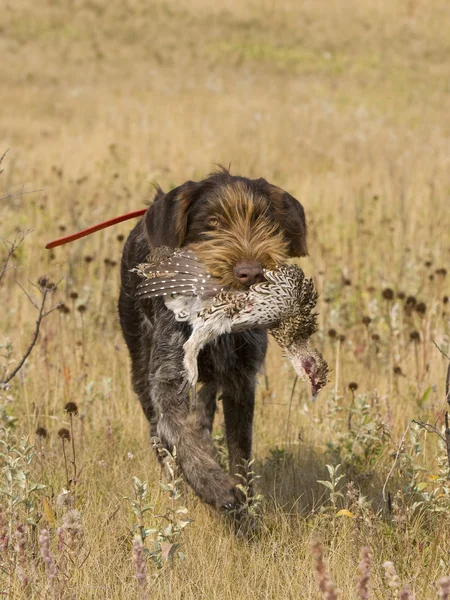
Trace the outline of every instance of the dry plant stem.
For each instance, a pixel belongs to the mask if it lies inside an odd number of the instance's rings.
[[[75,444],[74,436],[73,423],[73,414],[71,413],[69,414],[70,420],[71,439],[72,449],[72,456],[73,472],[73,481],[76,485],[77,469],[76,461]]]
[[[335,401],[337,401],[338,394],[339,378],[339,372],[340,352],[340,341],[338,338],[336,346],[336,362],[335,373],[336,371],[335,380]]]
[[[355,402],[355,393],[352,389],[351,391],[352,395],[352,400],[351,404],[349,408],[347,423],[348,432],[349,431],[351,431],[351,424]]]
[[[420,427],[426,430],[427,432],[436,434],[445,442],[446,446],[447,460],[449,468],[448,472],[448,476],[450,479],[450,433],[449,414],[446,410],[445,417],[445,428],[444,435],[440,432],[436,425],[413,419],[412,422],[416,424]],[[449,363],[447,370],[445,389],[445,400],[448,405],[450,405],[450,365]],[[438,348],[440,350],[438,346],[435,344]]]
[[[450,476],[450,435],[449,418],[449,414],[446,410],[445,421],[445,439],[447,452],[447,456],[449,468],[449,478]],[[450,362],[447,369],[445,392],[446,392],[446,401],[449,406],[450,404]]]
[[[444,523],[447,517],[447,513],[443,513],[440,520],[439,524],[439,528],[434,540],[433,543],[429,568],[427,569],[425,582],[424,589],[428,589],[437,554],[437,550],[442,534],[443,529],[444,527]]]
[[[81,321],[81,339],[82,343],[81,348],[81,371],[83,372],[85,360],[85,334],[84,319],[84,315],[81,311],[80,315]]]
[[[446,411],[445,416],[445,439],[447,455],[447,459],[449,467],[449,479],[450,477],[450,434],[449,419],[449,415],[448,411]]]
[[[442,349],[435,341],[436,340],[432,340],[432,342],[442,355],[450,361],[450,356],[445,353]]]
[[[0,159],[0,167],[5,157],[9,150],[8,148],[7,150],[5,150]],[[5,169],[0,169],[0,174],[2,174],[4,170]]]
[[[449,418],[449,414],[446,410],[445,419],[445,437],[444,439],[446,444],[447,456],[449,468],[449,477],[450,475],[450,435]],[[450,363],[449,363],[447,368],[445,388],[445,398],[446,402],[450,407]],[[433,343],[442,355],[446,357],[450,361],[450,357],[441,349],[437,343],[433,339]]]
[[[46,317],[57,308],[58,308],[59,304],[46,311],[44,310],[47,297],[49,293],[48,288],[42,291],[42,299],[40,305],[37,306],[34,302],[32,302],[38,310],[38,316],[33,337],[29,346],[16,367],[13,371],[6,375],[4,379],[0,381],[0,385],[4,385],[10,382],[20,370],[33,350],[38,338],[42,321]],[[31,298],[27,294],[31,302]]]
[[[296,387],[298,381],[298,377],[296,374],[294,380],[290,397],[288,413],[286,427],[286,438],[288,441],[289,433],[289,428],[290,424],[291,414],[292,403]]]
[[[15,236],[11,243],[7,240],[3,239],[4,244],[7,248],[7,254],[2,266],[0,273],[0,284],[8,268],[8,264],[15,252],[19,247],[22,243],[29,232],[18,231]]]
[[[28,195],[44,191],[41,189],[32,190],[28,191],[24,191],[23,186],[22,186],[19,192],[10,192],[8,193],[4,196],[0,198],[0,200],[10,200],[17,197],[22,196]]]
[[[42,480],[44,479],[44,475],[45,471],[44,466],[44,451],[42,438],[39,435],[39,459],[41,471],[41,476]]]
[[[447,369],[446,377],[445,390],[445,399],[448,405],[450,406],[450,364],[449,362]]]
[[[65,446],[65,439],[61,437],[63,453],[65,468],[67,484],[67,488],[69,491],[70,487],[70,480],[69,476],[67,460]]]
[[[414,422],[411,420],[408,424],[403,434],[398,447],[395,457],[393,465],[389,471],[382,489],[382,497],[384,502],[386,502],[386,487],[391,476],[394,470],[403,445],[407,434],[411,425]]]

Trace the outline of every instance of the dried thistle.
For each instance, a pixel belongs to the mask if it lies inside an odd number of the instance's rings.
[[[420,337],[420,333],[417,331],[415,330],[410,333],[410,339],[412,342],[419,343],[421,338]]]
[[[396,590],[400,587],[400,580],[397,574],[395,567],[391,561],[387,561],[382,565],[385,570],[385,574],[389,587]]]
[[[69,402],[65,404],[64,411],[71,415],[77,415],[78,413],[78,407],[76,403],[74,402]]]
[[[42,291],[52,291],[56,288],[55,284],[51,283],[47,277],[45,276],[41,276],[38,280],[38,286],[41,290]]]
[[[147,581],[146,578],[146,571],[144,551],[145,549],[144,544],[139,537],[135,537],[132,542],[133,548],[133,562],[137,579],[140,586],[146,586]]]
[[[63,302],[58,305],[58,310],[63,314],[69,314],[70,312],[70,308]]]
[[[323,545],[319,540],[312,544],[312,552],[314,560],[314,569],[316,574],[316,578],[320,591],[321,591],[323,600],[338,600],[339,596],[338,592],[326,568],[323,556]]]
[[[65,508],[72,507],[74,503],[74,499],[73,495],[69,490],[63,489],[61,493],[56,497],[56,503],[57,507],[61,508]]]
[[[437,583],[439,587],[438,593],[438,597],[443,600],[450,600],[450,577],[443,577],[437,581]]]
[[[359,565],[360,576],[358,584],[359,593],[361,600],[369,600],[369,581],[370,577],[371,557],[370,547],[362,547],[361,550],[361,561]]]
[[[404,586],[400,592],[400,597],[399,595],[400,600],[414,600],[414,598],[410,591],[409,587],[408,586]]]
[[[48,434],[47,429],[44,427],[41,426],[36,429],[36,435],[39,437],[44,439],[47,438]]]
[[[58,530],[58,536],[71,553],[77,551],[82,541],[83,531],[80,512],[76,509],[72,509],[65,513],[63,517],[63,524]]]
[[[14,548],[17,558],[16,575],[22,587],[26,587],[30,580],[27,571],[27,561],[26,550],[28,538],[26,528],[23,524],[19,524],[14,535]]]
[[[63,441],[64,442],[65,440],[70,441],[71,438],[69,430],[66,428],[62,428],[58,431],[58,435]]]
[[[48,530],[43,529],[39,536],[39,543],[42,557],[44,561],[46,568],[46,572],[47,576],[51,582],[56,578],[57,574],[57,569],[50,552],[50,539]]]
[[[426,313],[426,308],[427,310],[426,304],[423,302],[418,302],[420,303],[416,304],[415,309],[418,314],[423,315]]]

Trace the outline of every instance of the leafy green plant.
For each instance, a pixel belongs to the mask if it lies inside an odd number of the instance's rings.
[[[341,466],[340,464],[335,466],[328,464],[326,465],[329,475],[329,480],[318,480],[318,482],[326,488],[329,492],[329,499],[334,515],[337,511],[338,507],[338,499],[344,497],[343,493],[338,489],[338,485],[341,480],[345,477],[345,474],[339,473]]]
[[[3,498],[0,528],[1,545],[3,550],[0,560],[1,570],[8,575],[10,589],[15,577],[19,580],[20,586],[25,587],[29,582],[29,556],[33,550],[35,539],[34,533],[41,516],[39,512],[36,497],[47,486],[32,481],[31,470],[31,464],[36,455],[33,446],[29,444],[25,437],[18,442],[9,427],[0,427],[0,443],[1,449],[0,456],[1,472],[0,493]]]
[[[333,462],[340,463],[353,477],[360,474],[370,474],[391,441],[389,428],[372,407],[368,397],[363,394],[358,394],[354,398],[346,419],[342,413],[334,415],[334,420],[336,427],[333,439],[327,442],[327,447],[333,458]]]
[[[158,453],[163,454],[166,471],[169,476],[167,482],[160,482],[160,488],[163,492],[167,501],[163,512],[159,514],[154,503],[148,501],[148,481],[141,481],[138,477],[133,477],[133,497],[125,497],[130,503],[135,516],[134,533],[136,541],[143,544],[142,552],[145,558],[149,558],[160,569],[167,565],[174,566],[176,557],[182,561],[185,557],[182,551],[180,537],[182,532],[192,521],[188,516],[188,509],[180,504],[182,477],[177,475],[176,454],[176,449],[171,453],[163,447],[155,437],[152,441]],[[151,526],[146,525],[147,516],[151,517]]]
[[[250,536],[260,531],[264,507],[264,498],[262,494],[255,493],[254,488],[255,484],[260,477],[253,468],[256,459],[242,461],[242,471],[234,475],[241,481],[235,486],[239,493],[239,504],[231,512],[236,524],[238,533],[246,536]]]

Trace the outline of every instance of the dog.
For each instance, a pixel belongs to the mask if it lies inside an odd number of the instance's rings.
[[[191,410],[188,396],[180,396],[178,392],[183,381],[183,346],[190,334],[190,324],[177,321],[162,299],[138,300],[135,292],[141,278],[130,270],[145,261],[151,250],[163,246],[192,249],[209,272],[223,284],[233,289],[244,289],[264,279],[263,269],[272,269],[289,258],[307,256],[307,229],[304,210],[301,204],[288,193],[262,179],[253,179],[232,175],[227,169],[221,168],[200,182],[189,181],[167,193],[157,188],[156,197],[125,243],[121,266],[121,288],[118,306],[121,326],[131,359],[132,383],[150,425],[151,435],[157,437],[165,448],[171,452],[176,448],[177,461],[185,480],[202,500],[218,509],[232,509],[240,504],[235,475],[243,472],[243,464],[251,458],[252,432],[255,398],[256,377],[264,362],[267,346],[267,332],[259,329],[223,335],[202,350],[198,359],[199,381],[202,385],[198,393],[195,410]],[[218,393],[222,399],[229,459],[229,473],[225,472],[215,460],[215,450],[211,435]]]

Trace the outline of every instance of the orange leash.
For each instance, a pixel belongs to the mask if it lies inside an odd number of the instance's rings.
[[[44,247],[47,249],[51,249],[55,247],[69,243],[73,241],[89,235],[95,232],[111,226],[124,221],[144,215],[148,209],[142,209],[119,216],[83,230],[74,234],[59,238],[49,243]]]

